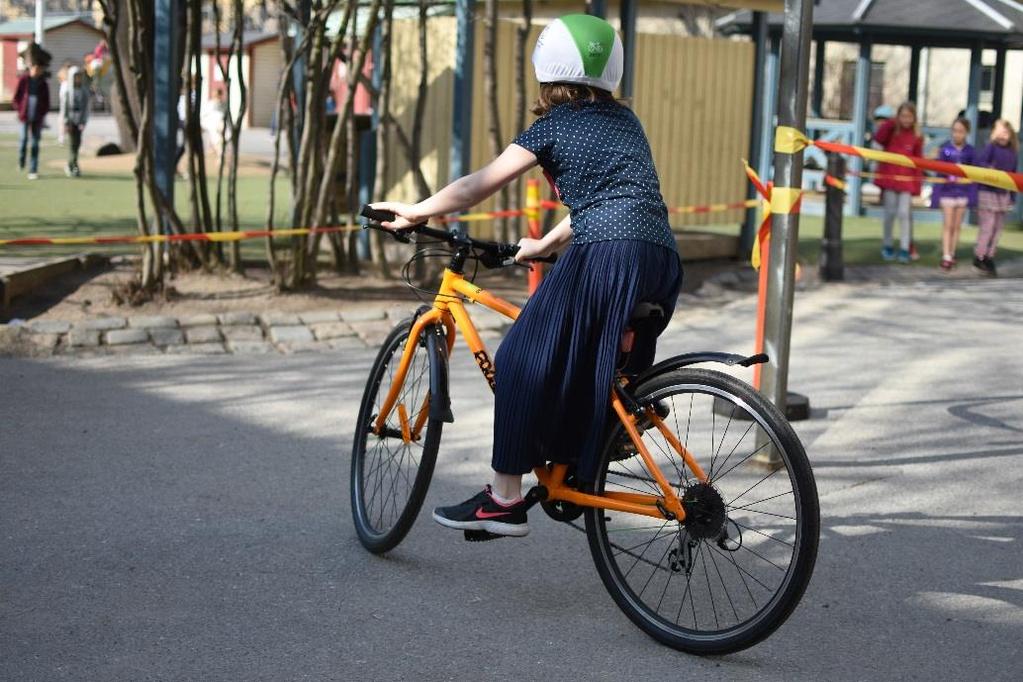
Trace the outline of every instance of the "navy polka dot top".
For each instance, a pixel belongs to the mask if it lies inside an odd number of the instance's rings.
[[[623,239],[651,242],[675,250],[676,244],[668,222],[667,209],[660,193],[659,183],[648,142],[639,120],[630,109],[615,102],[599,101],[568,103],[555,106],[512,141],[533,153],[564,204],[570,208],[574,244]]]

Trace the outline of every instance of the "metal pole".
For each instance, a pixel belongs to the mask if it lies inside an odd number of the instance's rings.
[[[153,75],[153,109],[154,179],[158,189],[169,205],[173,206],[178,118],[177,105],[180,94],[176,54],[177,38],[181,19],[179,0],[154,0]],[[159,227],[161,232],[169,231],[169,224],[163,222]],[[191,97],[193,93],[186,93],[186,97]]]
[[[775,127],[775,118],[779,88],[779,60],[780,42],[776,37],[771,37],[769,50],[767,56],[765,72],[765,85],[763,103],[763,125],[760,142],[760,151],[759,164],[756,169],[764,183],[771,179],[770,175],[772,154],[772,149]]]
[[[358,131],[358,125],[356,128],[360,146],[358,163],[359,197],[360,206],[372,202],[375,189],[377,154],[377,131],[380,124],[380,97],[372,108],[369,129],[364,131]],[[377,23],[374,33],[371,60],[371,81],[376,92],[380,93],[382,82],[382,65],[386,57],[383,53],[383,31],[381,23]],[[358,245],[358,257],[365,260],[370,257],[368,231],[362,231],[359,236]]]
[[[36,0],[35,9],[34,42],[42,48],[44,44],[44,37],[45,0]]]
[[[982,67],[982,46],[978,43],[971,48],[971,57],[970,62],[966,112],[966,118],[971,122],[971,129],[969,135],[969,141],[971,145],[976,146],[978,138],[979,105]]]
[[[799,218],[797,199],[801,190],[803,163],[803,152],[788,153],[774,151],[774,189],[772,193],[772,226],[767,281],[767,296],[764,327],[764,350],[771,360],[763,369],[761,392],[785,413],[789,401],[787,390]],[[800,131],[805,130],[810,47],[812,30],[813,0],[786,0],[780,64],[780,84],[777,113],[779,126],[788,126]]]
[[[631,99],[634,88],[635,54],[636,30],[636,0],[620,0],[620,23],[623,42],[623,75],[621,83],[621,97],[625,99]]]
[[[1013,213],[1015,221],[1023,221],[1023,202],[1017,196],[1017,199]],[[1023,131],[1023,98],[1021,98],[1020,117],[1020,122],[1017,128],[1017,131]],[[1017,168],[1023,169],[1023,146],[1020,147]]]
[[[820,276],[823,281],[841,281],[844,277],[842,231],[845,191],[829,183],[826,190],[825,218],[819,269]],[[845,159],[839,154],[829,153],[827,173],[832,178],[843,180],[845,176]]]
[[[452,182],[469,172],[471,162],[472,110],[474,66],[475,12],[475,0],[455,0],[457,32],[454,77],[454,93],[451,148],[449,170],[449,177]],[[465,223],[455,223],[452,228],[464,233],[466,229]]]
[[[475,0],[456,0],[456,12],[457,32],[455,61],[452,142],[449,176],[451,180],[458,179],[467,173],[471,163],[471,138],[475,28],[474,16],[475,8]]]
[[[1002,114],[1005,75],[1007,52],[1006,47],[999,47],[996,52],[996,61],[994,75],[992,109],[992,114],[995,119],[1001,118]]]
[[[586,13],[596,17],[606,18],[607,14],[606,7],[606,0],[587,0],[586,5]]]
[[[765,126],[765,113],[762,103],[764,96],[764,88],[768,41],[766,14],[760,10],[753,13],[752,33],[754,44],[754,76],[749,147],[749,163],[752,168],[759,169],[761,165],[761,144]],[[756,206],[746,210],[745,218],[741,229],[739,247],[739,256],[744,257],[751,252],[758,224]],[[747,187],[746,199],[754,199],[757,195],[756,190],[750,182]]]
[[[920,67],[921,47],[917,45],[911,46],[911,54],[909,74],[909,83],[907,95],[907,100],[917,103],[919,95],[919,75]]]
[[[812,95],[811,112],[814,117],[822,117],[823,90],[826,56],[826,41],[819,38],[816,42]]]
[[[857,145],[864,144],[867,126],[871,70],[871,57],[872,45],[869,40],[865,39],[861,44],[855,72],[853,115],[853,139],[850,144]],[[863,170],[863,160],[859,157],[852,157],[852,168],[854,175],[849,178],[848,190],[849,198],[849,210],[852,215],[857,215],[861,213],[862,197],[861,193],[862,183],[861,178],[855,173]]]

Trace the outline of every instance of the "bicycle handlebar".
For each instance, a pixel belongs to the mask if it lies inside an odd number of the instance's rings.
[[[479,250],[492,258],[482,258],[481,262],[487,267],[498,267],[515,264],[514,258],[519,249],[518,244],[508,244],[476,239],[460,234],[428,227],[426,223],[422,222],[406,228],[390,229],[371,224],[364,226],[373,229],[379,229],[391,234],[396,240],[406,243],[410,242],[408,233],[418,233],[452,244],[466,245]],[[361,216],[377,223],[392,222],[397,218],[396,214],[390,211],[375,209],[365,204],[360,211]],[[557,253],[548,256],[528,260],[549,263],[557,262]]]

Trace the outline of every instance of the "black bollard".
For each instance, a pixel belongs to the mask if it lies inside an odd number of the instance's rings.
[[[845,190],[828,183],[826,189],[825,220],[819,262],[819,273],[822,281],[843,281],[842,226],[845,194]],[[844,157],[836,153],[828,153],[827,175],[844,183],[846,166]]]

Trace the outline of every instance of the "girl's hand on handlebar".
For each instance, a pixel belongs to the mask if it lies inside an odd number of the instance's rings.
[[[372,209],[389,211],[395,213],[397,217],[394,221],[379,223],[384,227],[393,230],[397,230],[406,229],[418,224],[424,222],[425,218],[417,213],[414,205],[397,202],[378,202],[369,205]]]
[[[515,255],[515,261],[519,263],[543,257],[549,255],[549,249],[542,240],[525,237],[519,240],[518,245],[519,249]]]

